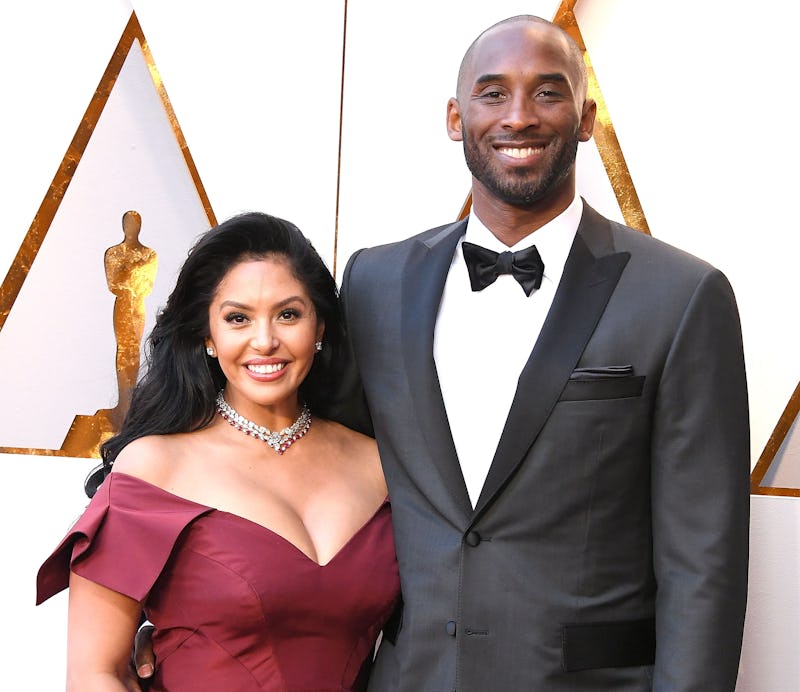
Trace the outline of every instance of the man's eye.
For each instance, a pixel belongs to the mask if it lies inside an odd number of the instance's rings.
[[[537,97],[544,99],[557,99],[561,97],[560,93],[554,90],[545,89],[537,92]]]
[[[502,92],[494,90],[490,90],[492,91],[487,91],[482,93],[480,97],[491,100],[497,100],[503,98],[504,94]]]

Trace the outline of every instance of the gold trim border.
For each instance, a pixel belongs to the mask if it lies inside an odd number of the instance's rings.
[[[339,219],[341,184],[341,174],[343,139],[344,107],[347,34],[348,2],[344,0],[343,11],[342,45],[339,113],[338,143],[337,158],[337,174],[335,204],[333,260],[332,274],[336,278],[337,272],[339,229]]]
[[[593,136],[597,144],[598,150],[625,221],[628,226],[649,235],[649,227],[619,142],[605,101],[574,11],[577,0],[563,0],[552,21],[563,28],[576,42],[582,50],[589,78],[588,97],[594,99],[597,105],[597,114]]]
[[[790,398],[788,403],[765,447],[751,475],[751,495],[760,495],[800,497],[800,488],[772,487],[768,486],[764,487],[760,485],[769,468],[773,462],[791,427],[800,413],[800,382],[799,382]]]

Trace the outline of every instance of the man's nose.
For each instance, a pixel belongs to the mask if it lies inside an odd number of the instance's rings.
[[[535,101],[526,94],[516,94],[509,100],[506,111],[503,118],[503,126],[511,129],[522,130],[528,127],[539,125],[539,117]]]

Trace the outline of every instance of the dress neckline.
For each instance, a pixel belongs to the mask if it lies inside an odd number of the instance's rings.
[[[261,523],[239,514],[206,505],[168,491],[150,482],[135,476],[122,472],[112,471],[107,480],[115,476],[119,480],[142,485],[157,492],[193,506],[203,508],[208,513],[212,512],[256,528],[269,534],[285,544],[307,561],[318,568],[323,569],[336,561],[376,519],[390,502],[388,494],[370,516],[338,549],[327,562],[323,563],[318,562],[290,540],[275,530]]]

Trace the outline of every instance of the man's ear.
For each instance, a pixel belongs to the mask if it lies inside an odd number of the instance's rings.
[[[592,138],[595,121],[597,108],[596,103],[593,99],[586,99],[584,102],[582,112],[578,138],[580,142],[585,142]]]
[[[456,141],[462,141],[462,125],[459,105],[456,98],[450,98],[447,104],[447,132],[451,140]]]

